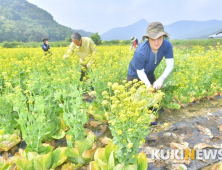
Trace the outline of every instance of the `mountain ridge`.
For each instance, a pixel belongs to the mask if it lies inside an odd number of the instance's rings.
[[[196,39],[204,37],[208,37],[205,35],[210,35],[221,29],[222,29],[222,21],[213,19],[214,20],[201,21],[187,20],[183,20],[172,23],[164,26],[165,31],[169,33],[170,35],[170,39]],[[142,19],[132,24],[125,27],[121,27],[113,28],[106,32],[100,35],[102,39],[103,40],[107,41],[112,40],[129,40],[132,36],[136,36],[139,40],[141,40],[143,35],[146,33],[146,29],[149,23],[144,19]]]
[[[26,42],[35,41],[40,42],[44,37],[48,37],[50,41],[55,41],[64,40],[68,34],[72,34],[72,29],[68,27],[62,25],[55,21],[52,15],[46,11],[29,2],[25,0],[0,0],[0,42],[5,41],[21,41]]]

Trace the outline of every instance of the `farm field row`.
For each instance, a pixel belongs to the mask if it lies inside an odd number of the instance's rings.
[[[174,48],[175,68],[164,84],[162,89],[154,93],[148,92],[143,85],[138,89],[142,82],[135,82],[131,89],[132,82],[126,82],[127,71],[129,62],[133,55],[128,46],[107,46],[97,47],[97,52],[90,68],[86,72],[86,76],[82,82],[79,81],[81,75],[79,65],[79,58],[75,55],[64,61],[63,56],[67,49],[66,47],[52,48],[52,55],[46,55],[38,48],[0,49],[0,92],[1,96],[0,101],[0,152],[8,152],[22,140],[26,142],[27,146],[24,150],[20,150],[9,160],[0,160],[0,169],[6,169],[15,166],[19,169],[54,169],[58,167],[62,169],[75,169],[89,164],[92,169],[103,169],[107,167],[111,169],[147,169],[146,156],[143,152],[138,155],[138,148],[144,142],[144,138],[148,135],[150,122],[159,116],[157,110],[162,107],[166,109],[178,109],[190,103],[212,98],[222,94],[222,47],[219,43],[217,46],[208,48],[197,46],[185,50]],[[98,148],[96,144],[99,139],[91,132],[86,133],[85,127],[91,116],[103,125],[108,126],[112,134],[112,139],[106,137],[106,147]],[[67,147],[54,148],[44,142],[66,138]],[[155,72],[157,79],[161,74],[166,66],[163,60]],[[83,99],[86,92],[94,98],[93,103],[85,102]],[[95,91],[90,91],[92,86]]]

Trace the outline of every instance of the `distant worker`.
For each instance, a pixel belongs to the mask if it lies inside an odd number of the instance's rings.
[[[48,38],[43,38],[42,41],[43,41],[42,48],[45,53],[46,51],[45,55],[47,55],[47,52],[51,54],[52,53],[48,50],[50,49]]]
[[[137,38],[133,36],[132,38],[131,36],[131,45],[130,50],[134,49],[135,50],[140,43]]]
[[[164,39],[164,37],[169,37],[169,34],[164,31],[164,29],[163,25],[159,22],[153,22],[149,24],[147,28],[146,33],[143,37],[143,41],[146,37],[149,41],[145,41],[138,46],[131,61],[130,62],[128,70],[127,81],[132,81],[135,79],[140,80],[148,87],[152,86],[155,89],[160,89],[162,86],[164,81],[168,76],[170,74],[174,67],[174,62],[172,45],[171,44],[168,40]],[[156,80],[154,73],[155,70],[163,58],[164,57],[165,57],[166,65],[166,67],[164,71],[160,77]]]
[[[80,64],[82,67],[89,68],[92,61],[92,56],[95,51],[96,53],[96,46],[92,39],[91,39],[87,37],[80,37],[82,36],[78,33],[77,32],[73,33],[71,37],[72,41],[72,42],[69,47],[67,51],[63,57],[65,59],[69,57],[75,53],[80,57]],[[85,69],[82,69],[81,72],[81,76],[80,81],[82,81],[84,76],[85,76]],[[88,57],[90,57],[90,59],[88,63],[86,60],[87,56]]]

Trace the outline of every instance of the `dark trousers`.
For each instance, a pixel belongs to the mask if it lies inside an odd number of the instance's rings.
[[[83,77],[85,76],[85,71],[81,70],[81,74],[80,81],[83,81]]]
[[[81,69],[81,74],[80,81],[83,81],[84,76],[85,78],[86,72],[88,70],[85,70]],[[92,92],[94,90],[94,86],[93,88],[91,83],[91,88]],[[83,67],[87,67],[82,65],[81,65]]]
[[[80,68],[81,66],[81,74],[80,81],[83,81],[83,76],[84,78],[86,74],[86,70],[86,68],[87,70],[86,65],[82,65],[81,63]],[[82,69],[84,66],[85,69]]]
[[[156,81],[155,76],[156,75],[152,75],[154,76],[148,77],[149,82],[150,80],[150,82],[152,86],[155,81]],[[132,77],[129,75],[127,75],[127,82],[132,81],[135,79],[138,79],[136,80],[142,81],[140,79]]]
[[[45,56],[49,54],[50,55],[51,55],[53,54],[49,51],[43,51],[45,52]]]

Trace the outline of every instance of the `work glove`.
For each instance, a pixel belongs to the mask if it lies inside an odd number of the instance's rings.
[[[159,78],[154,82],[153,87],[153,88],[157,90],[161,88],[163,84],[163,79],[161,78]]]

